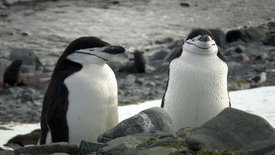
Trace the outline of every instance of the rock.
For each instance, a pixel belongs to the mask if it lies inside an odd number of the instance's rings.
[[[14,152],[10,150],[5,150],[1,151],[0,149],[0,155],[14,155]]]
[[[139,150],[133,150],[125,151],[124,154],[127,155],[169,155],[174,153],[178,150],[175,148],[166,147],[162,146],[158,146],[160,147],[149,148],[151,149]]]
[[[34,146],[20,148],[15,150],[15,155],[24,154],[47,154],[60,153],[77,154],[78,154],[78,149],[77,145],[64,143],[65,142],[60,142],[62,143],[53,143],[48,145],[44,145]]]
[[[102,154],[114,151],[122,151],[136,148],[136,146],[137,146],[143,141],[141,140],[136,139],[137,136],[127,135],[129,136],[121,137],[120,137],[111,141],[110,141],[105,144],[106,146],[102,148],[97,152],[102,153],[104,153]],[[138,138],[140,138],[139,136]],[[145,140],[144,138],[143,140]]]
[[[252,65],[244,64],[242,64],[234,62],[230,62],[228,63],[229,69],[229,75],[234,76],[241,76],[250,74],[250,73],[255,71],[256,69],[257,68]]]
[[[136,78],[137,77],[132,74],[130,74],[126,76],[124,81],[124,85],[131,85],[135,82]]]
[[[122,137],[117,138],[113,140],[107,142],[98,152],[103,154],[107,153],[107,154],[114,151],[125,151],[135,149],[144,143],[147,143],[148,139],[150,142],[150,139],[156,139],[160,138],[173,137],[174,135],[162,132],[156,131],[158,132],[150,133],[145,133],[133,134]]]
[[[40,132],[41,130],[39,129],[37,129],[27,134],[22,135],[18,135],[10,139],[4,146],[6,146],[10,147],[14,149],[18,148],[19,147],[24,147],[26,145],[36,145],[40,136]],[[20,145],[17,148],[16,146],[16,145]]]
[[[177,48],[181,48],[184,42],[183,40],[177,40],[173,42],[168,45],[168,48],[171,49]]]
[[[37,71],[42,69],[42,65],[39,59],[35,53],[31,50],[27,49],[13,49],[10,54],[9,59],[13,61],[17,59],[21,59],[24,62],[21,68],[21,71],[25,73],[28,73]]]
[[[190,7],[190,4],[185,2],[181,2],[180,5],[180,6],[185,7]]]
[[[209,30],[212,34],[217,45],[221,47],[224,47],[226,44],[225,34],[222,30],[218,29],[209,29],[208,32]]]
[[[249,44],[244,52],[252,55],[257,56],[263,55],[267,53],[269,53],[269,51],[264,47],[266,46],[264,46],[260,43],[252,43],[254,44]]]
[[[245,46],[241,45],[237,45],[237,46],[234,50],[235,53],[241,53],[245,52],[246,48]]]
[[[231,62],[229,61],[231,61],[240,63],[244,61],[245,58],[243,57],[246,55],[234,55],[232,56],[228,56],[226,57],[227,61]]]
[[[251,114],[232,108],[226,108],[214,118],[210,120],[200,127],[192,130],[191,133],[186,135],[186,142],[192,150],[198,150],[202,151],[217,150],[227,150],[241,152],[251,152],[260,151],[259,155],[260,154],[264,154],[268,152],[275,151],[275,130],[267,121],[260,117],[255,115]]]
[[[11,61],[7,59],[3,58],[0,58],[0,82],[3,82],[3,79],[4,73],[6,69],[11,63]]]
[[[146,148],[150,148],[160,146],[167,145],[170,144],[168,145],[177,144],[181,141],[174,137],[167,137],[156,141],[149,145],[145,146]],[[182,141],[184,142],[183,139]]]
[[[114,5],[116,5],[120,4],[120,1],[116,0],[110,2]]]
[[[107,63],[113,71],[117,71],[120,70],[118,69],[122,67],[122,63],[117,61],[108,61]]]
[[[87,154],[92,152],[96,152],[105,145],[101,143],[96,143],[84,141],[82,140],[79,147],[79,154]]]
[[[152,133],[161,132],[169,134],[173,134],[172,122],[170,117],[169,116],[163,109],[158,107],[154,107],[143,111],[136,115],[125,120],[121,122],[114,128],[107,131],[98,137],[98,142],[105,142],[116,138],[134,134],[143,133]]]
[[[11,5],[12,5],[18,2],[18,0],[3,0],[3,4],[8,6]]]
[[[232,42],[241,41],[245,42],[256,41],[261,41],[265,39],[266,35],[266,30],[260,27],[255,27],[257,28],[248,28],[233,30],[227,32],[226,37],[227,42],[231,43]]]
[[[165,44],[173,42],[175,40],[172,38],[169,37],[165,38],[161,40],[158,40],[154,43],[159,44]]]
[[[21,105],[20,107],[14,109],[14,112],[18,115],[25,115],[23,116],[27,115],[27,112],[31,110],[25,105]]]
[[[179,47],[175,47],[175,48],[171,50],[172,51],[168,53],[164,59],[164,60],[169,62],[173,60],[174,58],[179,56],[180,55],[182,51],[182,47],[181,46]]]
[[[264,45],[268,45],[275,46],[275,34],[270,34],[264,39],[263,43]]]
[[[156,53],[150,57],[150,61],[161,60],[163,60],[166,56],[168,53],[167,51],[163,50],[160,51]]]

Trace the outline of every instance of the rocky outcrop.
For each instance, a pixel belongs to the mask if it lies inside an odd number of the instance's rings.
[[[34,146],[17,149],[15,150],[15,154],[50,154],[55,153],[80,154],[121,154],[134,155],[151,154],[155,155],[160,154],[215,154],[221,154],[232,155],[237,153],[242,154],[256,155],[263,154],[272,155],[275,151],[275,129],[265,120],[258,116],[232,108],[227,108],[218,114],[217,116],[210,120],[200,127],[196,128],[186,128],[179,130],[176,134],[173,132],[171,119],[163,109],[155,107],[143,111],[136,115],[125,120],[112,129],[102,134],[98,139],[98,143],[82,141],[79,147],[65,143],[54,143],[50,145]],[[0,155],[5,151],[0,151]]]
[[[227,108],[215,117],[200,127],[192,130],[186,136],[186,141],[190,149],[203,151],[218,150],[229,150],[237,152],[243,152],[263,154],[273,151],[275,151],[275,130],[267,121],[260,117],[255,115],[251,114],[232,108]]]
[[[13,61],[19,59],[23,60],[23,64],[21,68],[21,71],[25,73],[34,73],[34,72],[42,69],[42,65],[38,57],[32,50],[26,49],[13,49],[10,54],[9,59]]]
[[[123,137],[129,135],[139,134],[146,133],[150,135],[151,134],[158,133],[169,134],[173,134],[172,121],[170,117],[168,115],[163,109],[158,107],[154,107],[143,111],[136,115],[119,123],[116,127],[106,132],[99,136],[98,141],[99,142],[106,142],[116,138]]]

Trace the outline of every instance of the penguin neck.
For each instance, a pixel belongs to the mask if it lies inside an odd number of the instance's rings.
[[[105,59],[97,58],[99,57],[94,57],[92,63],[86,62],[88,63],[82,63],[80,64],[84,67],[87,67],[95,65],[101,66],[105,65],[107,61]]]
[[[199,54],[191,52],[184,50],[183,51],[180,57],[178,58],[183,59],[187,58],[189,59],[193,59],[197,61],[198,60],[201,58],[204,59],[210,59],[215,57],[215,54]]]

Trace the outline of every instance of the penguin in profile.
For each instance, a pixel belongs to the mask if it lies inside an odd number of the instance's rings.
[[[215,116],[225,108],[231,106],[228,92],[227,81],[228,68],[226,60],[219,50],[215,42],[211,33],[201,28],[190,33],[182,47],[181,54],[170,62],[169,69],[169,77],[166,89],[163,97],[161,106],[166,110],[171,117],[173,122],[175,131],[185,127],[198,127]]]
[[[22,86],[24,85],[22,72],[20,70],[21,65],[23,64],[23,60],[19,59],[14,61],[7,67],[7,68],[4,73],[3,78],[4,85],[2,86],[5,88],[7,88],[7,85],[12,86]]]
[[[41,119],[41,129],[40,144],[48,144],[52,142],[67,142],[73,144],[80,144],[81,140],[96,142],[99,135],[105,131],[117,125],[118,121],[118,101],[117,82],[113,70],[105,63],[112,57],[125,51],[124,47],[118,46],[112,46],[108,43],[96,37],[82,37],[71,42],[58,60],[54,70],[48,87],[44,97]]]

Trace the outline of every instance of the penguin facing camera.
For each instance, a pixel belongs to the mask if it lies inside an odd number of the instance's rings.
[[[169,77],[164,95],[163,96],[161,107],[165,109],[171,117],[173,122],[175,131],[185,127],[198,127],[215,116],[225,108],[230,106],[230,101],[228,93],[227,82],[228,68],[226,60],[219,50],[215,42],[211,33],[201,28],[190,33],[182,47],[181,54],[170,62],[169,69]]]

